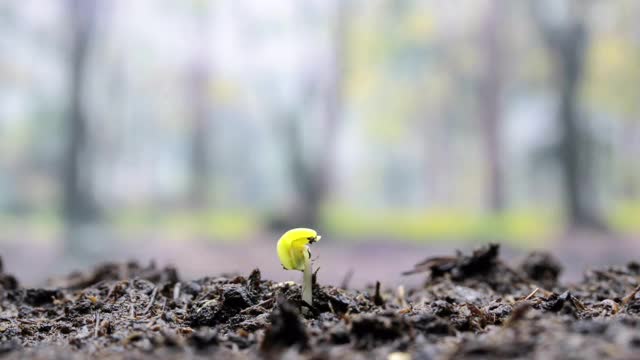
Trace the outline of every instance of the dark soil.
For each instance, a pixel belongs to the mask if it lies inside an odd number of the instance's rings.
[[[425,286],[414,289],[395,288],[390,284],[376,284],[362,291],[347,290],[315,284],[313,307],[303,306],[300,296],[300,285],[292,282],[278,283],[261,279],[260,270],[253,270],[246,276],[224,275],[191,281],[180,280],[176,269],[141,266],[136,263],[102,265],[88,273],[75,273],[53,282],[48,289],[21,288],[14,277],[0,270],[0,355],[6,358],[200,358],[268,358],[359,359],[572,358],[578,359],[635,358],[640,351],[640,265],[636,263],[586,272],[581,282],[569,286],[556,283],[562,267],[550,254],[533,253],[518,265],[508,265],[500,259],[498,246],[492,244],[471,253],[425,259],[406,274],[426,277]]]

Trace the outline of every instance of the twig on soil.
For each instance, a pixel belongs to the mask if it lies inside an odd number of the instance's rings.
[[[121,281],[115,282],[109,289],[109,290],[105,298],[105,300],[107,300],[111,299],[111,303],[115,302],[116,298],[112,299],[111,298],[119,287],[123,286],[127,287],[129,283],[126,279]]]
[[[332,314],[335,314],[336,313],[331,302],[332,301],[328,301],[327,303],[329,307]]]
[[[523,301],[527,301],[531,299],[540,289],[541,288],[535,288],[532,292],[523,299]]]
[[[516,323],[523,319],[530,309],[531,308],[531,304],[527,302],[523,302],[514,308],[510,317],[505,321],[504,326],[505,328],[513,326]]]
[[[272,303],[274,300],[274,298],[270,298],[268,299],[263,301],[257,304],[250,307],[244,309],[240,311],[240,315],[241,314],[247,313],[255,309],[257,309],[262,307],[265,305]]]
[[[173,300],[175,303],[179,299],[181,291],[181,283],[179,282],[177,282],[174,287],[173,292]]]
[[[375,305],[379,306],[383,306],[385,302],[382,296],[381,295],[381,285],[380,281],[376,281],[375,291],[374,298],[373,300]]]
[[[105,300],[109,300],[113,293],[117,284],[118,283],[115,283],[111,286],[110,286],[109,290],[105,298]]]
[[[219,300],[215,299],[209,299],[211,300],[204,301],[198,309],[197,312],[198,313],[204,309],[212,304],[217,304]],[[187,310],[187,304],[186,303],[184,307],[185,313]]]
[[[99,334],[100,320],[100,311],[96,312],[95,319],[94,336],[96,338],[97,338]]]
[[[580,311],[585,311],[586,309],[585,305],[576,297],[575,296],[571,296],[570,299],[573,305]]]
[[[397,294],[398,302],[400,303],[401,307],[407,307],[406,296],[405,289],[403,285],[399,285],[397,289]]]
[[[154,288],[152,292],[150,301],[146,308],[144,310],[142,314],[144,315],[145,314],[150,310],[153,305],[155,301],[158,289],[159,288],[155,287]]]
[[[402,315],[410,313],[412,310],[413,312],[413,308],[414,307],[410,306],[406,308],[403,308],[397,311],[398,314]]]
[[[313,272],[312,279],[312,284],[315,285],[317,284],[317,274],[321,268],[319,267]]]
[[[640,292],[640,285],[638,285],[633,291],[622,299],[622,304],[625,305],[631,302],[635,297],[638,292]]]
[[[130,318],[131,320],[135,320],[135,312],[134,305],[132,302],[130,305]]]
[[[352,269],[353,268],[349,269],[343,278],[341,284],[341,288],[344,289],[348,289],[348,286],[354,274],[354,270]]]

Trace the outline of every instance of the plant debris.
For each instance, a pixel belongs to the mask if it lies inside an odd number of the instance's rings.
[[[537,252],[530,255],[519,265],[512,267],[500,259],[498,245],[487,245],[468,254],[430,258],[418,264],[408,274],[428,274],[425,285],[418,288],[373,285],[360,291],[315,284],[313,288],[313,307],[303,306],[300,286],[292,282],[279,283],[264,279],[256,268],[246,277],[238,275],[213,276],[195,280],[180,280],[176,268],[134,263],[101,265],[89,272],[78,272],[52,282],[50,288],[22,288],[12,275],[0,271],[0,354],[9,359],[40,358],[235,358],[304,358],[323,359],[346,358],[396,358],[459,359],[484,357],[495,358],[633,358],[640,350],[640,269],[637,263],[587,271],[582,282],[568,286],[558,283],[561,265],[548,254]]]

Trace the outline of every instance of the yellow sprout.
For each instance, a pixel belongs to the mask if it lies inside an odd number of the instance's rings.
[[[303,271],[303,285],[302,300],[312,306],[312,271],[310,250],[308,245],[320,240],[321,236],[317,235],[316,231],[308,228],[295,228],[282,235],[277,244],[277,250],[278,256],[283,267],[288,270],[298,270]]]

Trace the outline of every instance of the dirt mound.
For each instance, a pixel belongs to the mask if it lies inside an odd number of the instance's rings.
[[[314,308],[302,307],[299,283],[278,283],[262,279],[259,270],[254,270],[247,276],[227,275],[190,281],[180,280],[176,269],[140,265],[136,263],[102,265],[86,273],[77,273],[56,281],[47,289],[21,288],[11,275],[0,273],[0,353],[9,358],[84,358],[88,357],[129,358],[280,358],[284,356],[320,359],[406,357],[431,359],[460,358],[631,358],[640,351],[640,308],[639,288],[640,266],[636,264],[587,271],[582,282],[565,287],[557,282],[561,269],[559,262],[548,254],[533,253],[521,264],[511,267],[500,259],[498,245],[490,245],[467,254],[426,259],[408,273],[427,273],[425,287],[407,290],[387,284],[359,291],[314,285]]]

